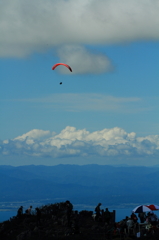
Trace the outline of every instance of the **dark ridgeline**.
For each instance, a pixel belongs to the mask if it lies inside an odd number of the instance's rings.
[[[73,206],[71,202],[67,200],[68,201],[53,204],[45,205],[37,208],[33,211],[31,205],[24,214],[22,205],[18,210],[16,217],[10,218],[10,220],[0,223],[0,240],[56,240],[69,240],[95,240],[118,239],[130,239],[135,238],[138,231],[137,222],[134,228],[129,231],[125,224],[128,219],[128,217],[117,223],[115,221],[115,210],[110,213],[107,207],[106,210],[100,209],[101,204],[98,204],[94,211],[98,214],[93,214],[93,211],[89,211],[83,210],[79,212],[77,211],[73,211]],[[139,239],[159,239],[159,229],[156,224],[152,229],[145,232],[141,232],[141,238]],[[142,236],[142,235],[146,234],[146,236]]]

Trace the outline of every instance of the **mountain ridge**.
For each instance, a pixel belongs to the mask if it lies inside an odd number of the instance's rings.
[[[25,200],[30,199],[53,198],[59,198],[71,199],[77,203],[91,203],[95,204],[100,200],[114,204],[120,203],[139,202],[143,203],[144,198],[151,203],[159,202],[159,168],[145,167],[122,167],[116,167],[105,165],[99,165],[95,164],[89,165],[70,165],[68,164],[64,165],[60,164],[55,166],[31,165],[15,167],[10,166],[10,167],[4,165],[0,167],[0,192],[3,193],[0,197],[0,201]]]

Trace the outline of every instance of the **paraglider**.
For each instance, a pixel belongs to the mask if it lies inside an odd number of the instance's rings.
[[[72,72],[72,70],[70,66],[66,64],[62,63],[59,63],[55,64],[52,68],[53,71],[57,66],[62,65],[66,67]]]
[[[62,63],[59,63],[55,64],[52,68],[53,71],[57,66],[62,65],[66,67],[72,72],[72,70],[70,66],[66,64]],[[60,82],[60,86],[62,83],[63,82]]]

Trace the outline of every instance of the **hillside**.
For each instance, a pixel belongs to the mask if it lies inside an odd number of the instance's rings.
[[[151,203],[155,203],[159,202],[159,168],[141,167],[118,167],[95,165],[86,165],[82,166],[74,165],[60,165],[48,167],[49,166],[37,166],[31,165],[29,166],[21,166],[17,167],[5,166],[0,166],[0,190],[3,194],[0,197],[0,201],[10,201],[47,198],[57,198],[70,199],[75,203],[84,203],[95,204],[100,201],[109,205],[117,205],[131,203],[139,203],[143,204],[143,202]]]

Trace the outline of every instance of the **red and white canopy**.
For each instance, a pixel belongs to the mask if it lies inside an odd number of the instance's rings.
[[[134,214],[135,213],[139,213],[152,211],[159,210],[159,206],[158,205],[154,205],[152,204],[150,205],[141,205],[133,209]]]
[[[152,204],[150,205],[146,205],[150,210],[154,211],[155,210],[159,210],[159,206],[158,205],[154,205]]]
[[[141,205],[133,209],[134,214],[135,213],[139,213],[151,211],[152,210],[145,205]]]

